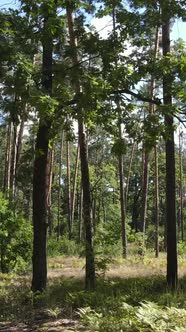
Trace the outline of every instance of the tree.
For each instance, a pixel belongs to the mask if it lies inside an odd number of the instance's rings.
[[[176,219],[176,200],[175,177],[175,159],[174,136],[174,130],[173,117],[171,114],[170,110],[172,106],[172,83],[173,79],[170,73],[164,73],[163,80],[163,99],[165,107],[165,123],[166,127],[167,135],[165,143],[166,149],[166,216],[167,238],[167,281],[168,285],[173,289],[175,289],[177,285],[177,242]],[[161,5],[162,13],[162,38],[163,56],[170,58],[170,19],[167,15],[167,11],[170,5],[169,1],[167,6],[163,4]]]
[[[92,228],[91,207],[90,184],[89,175],[89,171],[87,149],[87,144],[85,127],[82,114],[82,110],[80,107],[78,110],[78,131],[80,151],[81,168],[81,172],[83,195],[83,216],[85,231],[85,243],[86,261],[86,265],[85,269],[86,273],[85,278],[85,285],[86,289],[94,289],[95,285],[95,271],[94,254],[93,245]],[[72,49],[72,62],[74,66],[78,66],[78,60],[76,47],[76,43],[74,31],[74,26],[72,13],[72,9],[69,4],[67,7],[67,16],[69,32],[70,40],[70,45]],[[78,75],[74,83],[74,87],[77,97],[81,92],[80,82]]]
[[[36,148],[33,179],[33,223],[34,231],[33,254],[33,268],[32,289],[34,292],[38,291],[42,291],[46,288],[47,276],[46,247],[47,219],[47,198],[49,186],[48,167],[49,158],[48,158],[51,121],[45,113],[45,116],[41,116],[36,140]],[[45,94],[46,102],[50,103],[50,97],[52,94],[52,65],[53,43],[51,20],[55,15],[55,9],[54,4],[50,3],[46,4],[44,1],[41,5],[44,23],[43,27],[42,44],[43,49],[42,72],[42,85],[43,93]],[[51,12],[50,4],[52,6],[53,11]],[[47,103],[43,106],[47,107]]]

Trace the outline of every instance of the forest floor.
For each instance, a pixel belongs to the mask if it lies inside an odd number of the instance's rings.
[[[48,259],[48,289],[44,295],[39,295],[34,304],[31,292],[30,291],[31,275],[19,276],[0,275],[0,332],[46,332],[89,331],[81,321],[77,313],[77,309],[86,306],[101,306],[99,302],[106,300],[97,292],[93,300],[84,290],[84,259],[76,257],[56,257]],[[110,262],[107,271],[101,270],[97,273],[102,280],[112,281],[113,285],[115,280],[120,280],[121,284],[116,287],[120,287],[119,293],[123,296],[127,294],[129,302],[134,301],[139,302],[145,300],[152,300],[151,296],[153,291],[150,287],[153,285],[158,301],[162,294],[160,282],[165,279],[166,267],[166,257],[162,254],[159,259],[155,259],[151,255],[144,257],[131,256],[128,260],[118,259],[114,259]],[[183,279],[186,274],[186,261],[184,257],[179,257],[179,277]],[[119,291],[110,284],[109,288],[102,291],[113,293]],[[154,285],[152,283],[153,278],[157,278]],[[144,289],[137,289],[142,284]],[[99,287],[105,287],[104,283]]]

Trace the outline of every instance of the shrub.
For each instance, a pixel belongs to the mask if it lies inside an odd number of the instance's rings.
[[[0,263],[1,273],[7,273],[14,269],[19,270],[19,265],[23,269],[24,262],[30,262],[31,260],[32,234],[32,225],[21,216],[16,214],[11,210],[9,206],[9,202],[4,198],[2,193],[0,193]]]
[[[82,247],[81,249],[81,245],[77,244],[74,240],[70,240],[66,237],[63,237],[58,240],[56,238],[52,237],[48,238],[47,249],[48,256],[52,257],[56,256],[65,255],[69,256],[74,255],[80,254]]]

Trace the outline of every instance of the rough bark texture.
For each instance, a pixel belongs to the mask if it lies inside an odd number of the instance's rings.
[[[87,146],[86,139],[84,131],[84,127],[82,123],[79,121],[79,139],[80,147],[81,169],[82,178],[83,198],[83,216],[84,222],[85,232],[86,260],[86,265],[85,269],[86,273],[85,280],[85,288],[88,290],[94,289],[95,285],[95,270],[94,257],[93,242],[92,229],[91,206],[90,183],[89,177],[89,173],[87,153]]]
[[[165,144],[166,146],[166,209],[167,243],[167,283],[170,288],[175,289],[177,284],[177,254],[176,221],[176,201],[175,178],[175,156],[174,135],[174,131],[173,116],[168,112],[172,105],[172,97],[171,92],[172,82],[172,78],[169,73],[164,75],[163,80],[163,95],[164,105],[167,106],[167,112],[165,108],[165,123],[167,130],[167,135]],[[163,51],[163,55],[166,56],[170,53],[170,23],[168,19],[162,24],[162,35]],[[166,17],[166,6],[162,8],[162,18]]]
[[[36,149],[34,165],[33,184],[33,225],[34,229],[33,250],[33,268],[32,289],[34,292],[38,291],[42,291],[46,288],[47,276],[46,247],[47,216],[47,198],[49,185],[48,168],[48,156],[49,134],[51,123],[47,118],[41,118],[40,121],[36,141]],[[49,33],[46,39],[46,37],[47,25],[49,17],[46,15],[44,19],[44,27],[43,50],[42,84],[44,93],[51,95],[52,91],[52,38]]]

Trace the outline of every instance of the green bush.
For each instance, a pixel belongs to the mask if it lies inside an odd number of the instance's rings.
[[[25,270],[26,264],[31,262],[32,235],[32,225],[21,216],[14,213],[10,208],[8,200],[5,199],[2,193],[0,193],[0,268],[2,273],[8,273],[14,269],[19,270]]]
[[[74,240],[70,240],[66,237],[63,237],[58,240],[56,238],[52,237],[48,238],[47,249],[48,256],[52,257],[56,256],[65,255],[70,256],[80,254],[80,253],[82,249],[81,245],[77,244]]]

